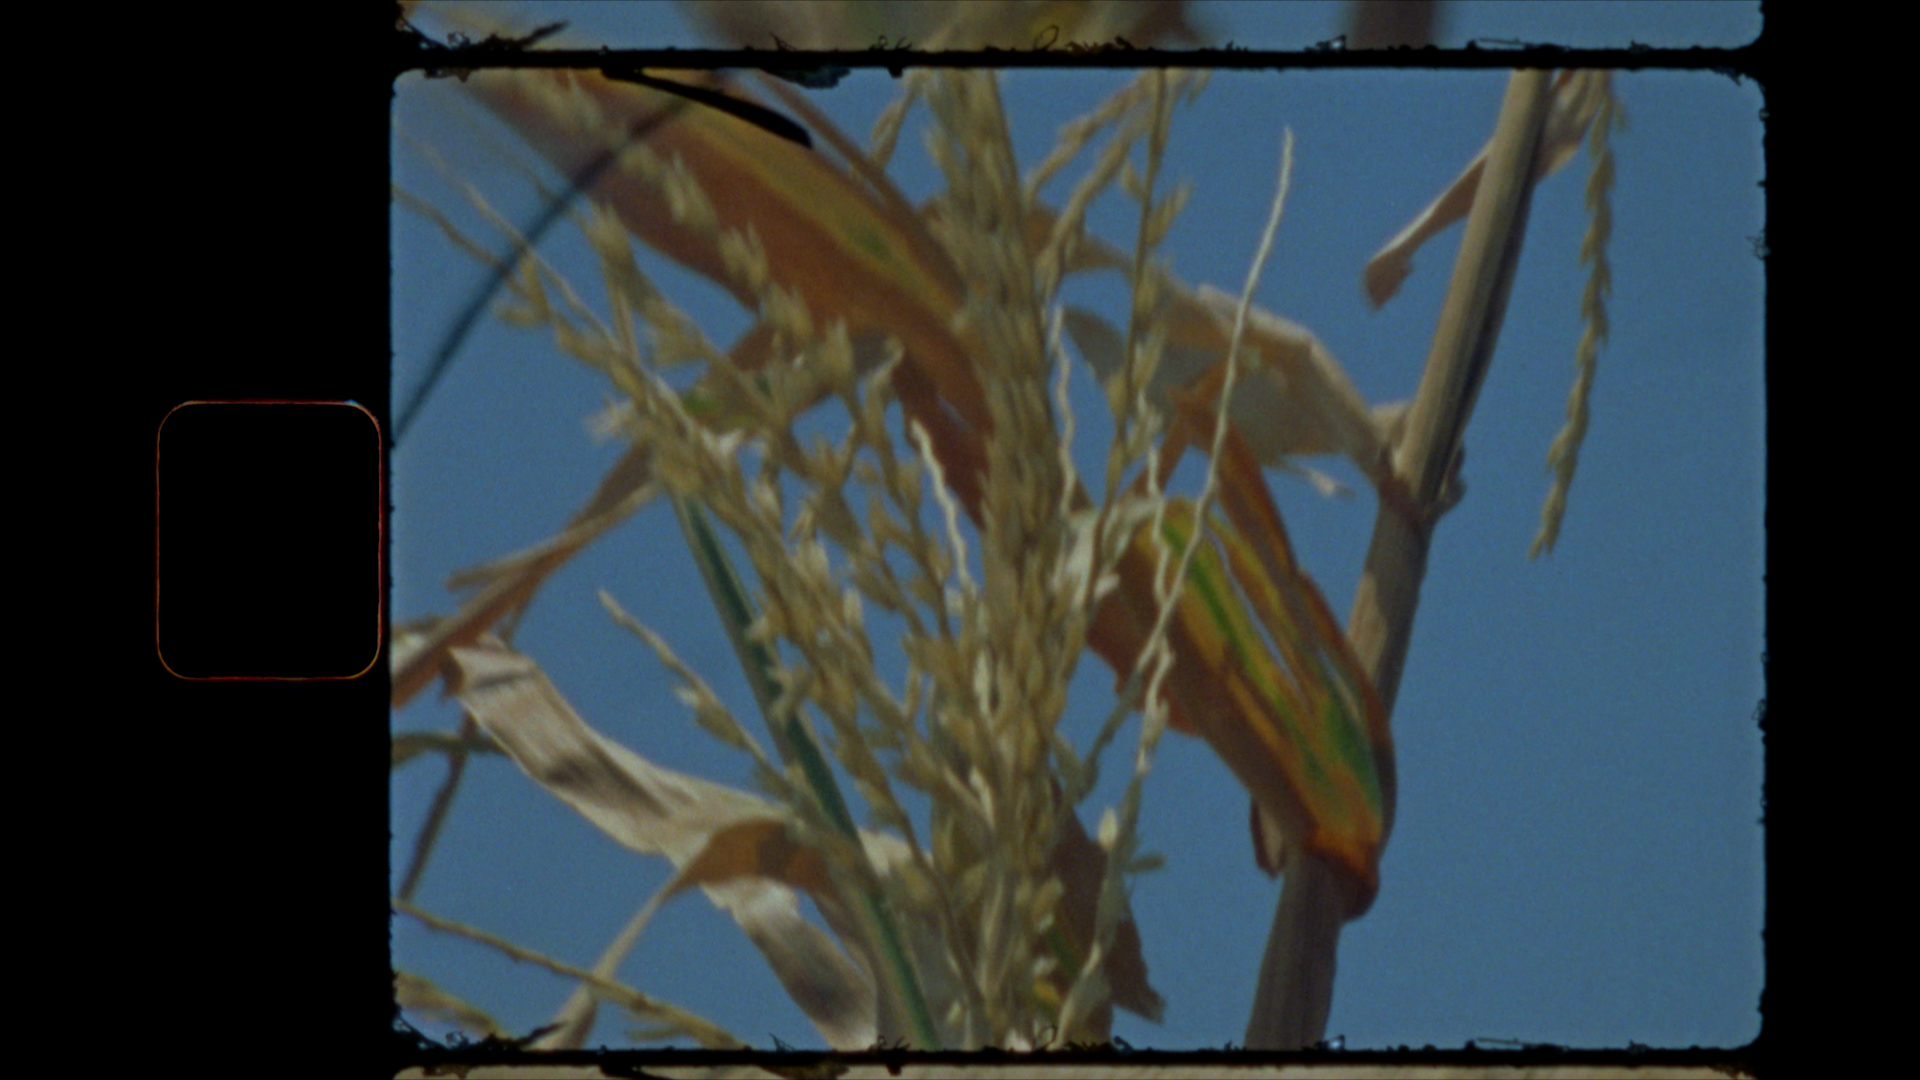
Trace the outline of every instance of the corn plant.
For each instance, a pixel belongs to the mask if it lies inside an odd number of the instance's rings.
[[[1395,774],[1389,721],[1432,527],[1460,492],[1458,447],[1498,331],[1530,188],[1593,140],[1590,328],[1540,542],[1551,546],[1584,429],[1585,395],[1605,322],[1609,82],[1597,72],[1516,73],[1487,150],[1366,269],[1375,303],[1389,299],[1421,243],[1465,217],[1467,234],[1425,376],[1411,402],[1368,403],[1314,333],[1251,302],[1285,205],[1292,144],[1276,145],[1273,208],[1235,290],[1181,283],[1156,253],[1191,196],[1164,152],[1181,103],[1204,90],[1203,73],[1147,70],[1061,133],[1051,154],[1022,168],[991,71],[915,69],[863,148],[784,81],[702,73],[503,69],[466,72],[462,88],[585,193],[572,215],[597,258],[606,304],[597,308],[477,195],[508,247],[465,233],[437,208],[397,189],[396,202],[440,225],[449,240],[500,270],[500,316],[598,374],[611,396],[594,429],[626,447],[586,504],[546,541],[455,578],[470,594],[455,612],[399,627],[393,649],[395,706],[438,682],[465,710],[460,731],[395,740],[395,766],[424,751],[447,755],[454,784],[471,753],[499,753],[626,849],[668,858],[675,872],[590,968],[570,964],[426,911],[411,900],[441,815],[420,835],[394,909],[578,981],[536,1047],[580,1046],[605,1002],[653,1025],[640,1034],[735,1048],[745,1040],[671,1003],[670,979],[642,993],[614,976],[663,903],[697,888],[736,921],[831,1047],[1032,1048],[1105,1041],[1116,1006],[1153,1019],[1162,1009],[1128,905],[1130,881],[1156,865],[1137,833],[1145,783],[1166,730],[1204,739],[1248,793],[1255,859],[1285,881],[1245,1033],[1249,1048],[1298,1048],[1323,1036],[1340,927],[1371,906],[1393,817]],[[739,717],[632,599],[600,594],[606,612],[676,676],[696,723],[751,760],[758,793],[667,770],[588,723],[512,636],[553,570],[633,514],[659,512],[676,518],[759,716]],[[1291,546],[1266,470],[1285,470],[1329,492],[1336,482],[1295,459],[1345,457],[1378,497],[1378,521],[1352,623],[1344,630]],[[716,344],[641,267],[635,241],[725,289],[753,320],[730,345]],[[945,190],[915,206],[885,171],[909,109],[925,107]],[[1070,341],[1103,389],[1113,433],[1097,477],[1075,466]],[[1114,707],[1091,741],[1076,746],[1060,727],[1076,666],[1089,650],[1113,671]],[[1125,788],[1090,831],[1080,817],[1115,741],[1138,716]],[[409,973],[398,984],[403,1005],[490,1031],[484,1014]],[[1062,303],[1063,282],[1082,275],[1119,275],[1126,309],[1107,315]],[[1088,207],[1115,187],[1136,208],[1128,244],[1090,233]],[[904,673],[878,662],[868,608],[898,625]],[[716,95],[797,117],[811,147],[741,109],[713,107]],[[1200,463],[1192,491],[1175,490],[1183,457]],[[1039,195],[1058,176],[1068,189],[1057,207]],[[991,17],[1032,18],[1016,4]]]

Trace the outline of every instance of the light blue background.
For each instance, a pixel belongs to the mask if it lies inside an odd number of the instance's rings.
[[[1620,73],[1629,129],[1615,135],[1612,340],[1601,356],[1590,429],[1557,551],[1526,561],[1548,481],[1543,455],[1562,421],[1579,329],[1585,155],[1540,187],[1502,341],[1467,435],[1467,498],[1438,528],[1395,718],[1401,795],[1377,906],[1344,933],[1330,1031],[1352,1047],[1451,1045],[1489,1036],[1585,1046],[1738,1046],[1758,1034],[1762,915],[1761,750],[1764,440],[1761,89],[1710,73]],[[1282,127],[1297,137],[1293,192],[1257,300],[1318,334],[1371,401],[1406,398],[1416,385],[1459,238],[1457,226],[1423,250],[1404,292],[1376,314],[1358,289],[1363,263],[1456,175],[1489,135],[1506,79],[1500,72],[1217,73],[1197,104],[1176,113],[1171,172],[1196,190],[1165,251],[1181,280],[1239,290],[1271,197]],[[620,449],[588,440],[584,423],[611,391],[541,335],[486,321],[394,456],[394,621],[454,610],[446,575],[550,536],[585,499]],[[654,504],[550,579],[517,636],[588,722],[662,765],[746,788],[747,762],[696,729],[652,654],[605,616],[594,595],[605,587],[707,677],[752,727],[758,718],[666,506]],[[1204,743],[1176,735],[1162,742],[1140,823],[1145,847],[1167,854],[1167,869],[1136,880],[1132,896],[1153,983],[1170,1004],[1160,1027],[1120,1013],[1114,1032],[1134,1045],[1184,1050],[1239,1041],[1278,887],[1251,861],[1246,796]],[[621,849],[498,757],[474,759],[416,901],[428,909],[586,967],[667,875],[667,863]],[[665,907],[619,973],[624,982],[704,1015],[756,1045],[820,1043],[732,921],[694,895]],[[501,250],[503,244],[419,154],[429,144],[517,224],[543,205],[526,176],[559,180],[447,80],[396,84],[395,179]],[[1452,5],[1441,42],[1491,36],[1590,45],[1740,45],[1759,29],[1755,4]],[[485,275],[414,214],[395,210],[393,254],[395,407],[421,378],[428,353]],[[393,959],[525,1031],[551,1018],[572,984],[400,917],[394,921]],[[1272,484],[1298,551],[1338,614],[1349,609],[1374,514],[1369,496],[1332,501],[1277,473]],[[1002,84],[1023,164],[1037,162],[1060,125],[1118,87],[1127,74],[1016,72]],[[1196,4],[1215,41],[1296,48],[1338,33],[1339,5]],[[671,6],[543,4],[525,22],[571,19],[574,41],[630,46],[697,43]],[[747,321],[720,290],[652,259],[644,265],[724,345]],[[859,140],[896,89],[884,72],[862,72],[812,99]],[[444,766],[423,758],[394,774],[394,883]],[[1065,725],[1083,747],[1111,698],[1111,672],[1090,655],[1078,673]],[[562,224],[542,248],[592,304],[601,302],[597,275],[575,228]],[[1082,367],[1073,382],[1082,474],[1097,478],[1103,404]],[[916,201],[937,189],[916,112],[893,163],[898,183]],[[459,712],[429,692],[393,717],[396,730],[452,729]],[[1130,722],[1082,819],[1116,799],[1137,726]],[[1102,201],[1094,228],[1129,247],[1132,223],[1119,195]],[[1116,312],[1119,282],[1090,280],[1074,296]],[[632,1018],[604,1012],[593,1041],[622,1046]],[[1353,483],[1350,467],[1315,461]]]

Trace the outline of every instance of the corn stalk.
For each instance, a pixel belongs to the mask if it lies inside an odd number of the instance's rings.
[[[1368,407],[1310,333],[1250,308],[1252,276],[1236,302],[1170,282],[1149,258],[1184,198],[1158,199],[1154,182],[1174,94],[1167,78],[1152,75],[1118,98],[1105,122],[1133,114],[1113,148],[1148,139],[1148,174],[1129,180],[1143,213],[1130,258],[1084,235],[1080,214],[1125,160],[1110,147],[1058,215],[1032,197],[1051,160],[1023,183],[1015,173],[991,79],[916,79],[944,129],[948,196],[916,211],[879,170],[890,135],[867,157],[789,91],[781,96],[843,155],[844,168],[720,110],[686,109],[657,83],[555,71],[477,75],[470,88],[601,205],[588,225],[617,304],[613,326],[603,327],[522,248],[504,270],[524,323],[552,327],[560,347],[605,373],[627,399],[610,421],[633,447],[561,536],[471,577],[486,587],[459,615],[424,626],[396,652],[396,703],[453,668],[502,664],[487,629],[526,606],[544,575],[664,487],[669,493],[779,753],[776,764],[685,674],[703,725],[754,754],[785,809],[731,809],[666,847],[651,823],[614,833],[640,851],[669,851],[680,870],[581,989],[595,992],[658,902],[688,887],[733,888],[744,876],[810,892],[876,983],[878,1013],[831,1029],[903,1034],[921,1048],[989,1040],[1031,1045],[1036,1001],[1056,1019],[1053,1041],[1107,1029],[1109,1003],[1157,1011],[1151,991],[1109,983],[1109,964],[1125,958],[1123,873],[1132,864],[1140,782],[1163,727],[1206,738],[1253,796],[1252,827],[1263,867],[1286,875],[1245,1040],[1254,1049],[1310,1046],[1325,1031],[1339,927],[1371,905],[1393,812],[1394,766],[1387,719],[1403,665],[1427,549],[1510,288],[1532,182],[1552,168],[1547,76],[1516,74],[1486,159],[1471,169],[1469,229],[1422,385],[1410,409]],[[928,717],[944,716],[933,742],[915,742],[912,705],[891,697],[866,668],[822,662],[861,652],[857,611],[834,595],[817,542],[788,551],[772,475],[782,468],[816,486],[804,520],[852,554],[870,549],[838,493],[856,448],[873,450],[894,499],[915,482],[891,460],[876,417],[896,399],[949,522],[945,555],[916,535],[908,543],[934,591],[956,565],[964,604],[941,604]],[[1128,272],[1134,301],[1106,381],[1120,427],[1099,503],[1079,485],[1047,407],[1043,305],[1066,273],[1105,268]],[[1380,514],[1349,629],[1343,632],[1294,556],[1260,467],[1325,450],[1350,455],[1380,494]],[[1074,864],[1077,804],[1116,719],[1083,758],[1052,733],[1064,680],[1082,643],[1113,666],[1123,706],[1145,710],[1136,774],[1089,863]],[[763,321],[724,354],[705,343],[638,273],[615,224],[729,289]],[[900,723],[898,776],[958,796],[924,851],[854,721],[854,701]],[[856,421],[844,458],[808,456],[786,428],[795,414],[837,394]],[[539,780],[532,758],[555,752],[464,674],[481,725]],[[661,357],[704,361],[708,375],[685,395],[665,389],[638,345],[644,322]],[[828,761],[828,748],[906,845],[860,831]],[[744,541],[770,605],[758,607],[715,538],[704,502]],[[1208,476],[1194,505],[1163,494],[1174,465],[1190,446],[1207,452]],[[1177,385],[1155,381],[1158,364],[1182,347],[1215,358]],[[545,724],[592,760],[595,745],[543,690]],[[577,785],[554,790],[603,827],[625,812]],[[1244,362],[1249,395],[1301,420],[1249,419],[1234,408]],[[981,537],[986,580],[967,580],[960,512]],[[736,455],[748,439],[764,454],[763,477],[749,485]],[[804,700],[832,720],[835,738],[824,744],[802,718]],[[957,1010],[937,1015],[926,987],[938,977]],[[768,645],[783,637],[806,661],[790,671]],[[1440,213],[1411,229],[1403,253],[1445,224]],[[1072,877],[1100,882],[1057,909]],[[1395,269],[1377,259],[1368,281],[1398,285]],[[879,603],[899,589],[869,579],[860,590]],[[1137,485],[1123,495],[1118,478],[1145,457]],[[1007,835],[1045,837],[1041,848],[1007,847]],[[742,91],[693,76],[704,94]],[[936,924],[948,951],[926,944],[925,926]],[[950,881],[937,868],[973,867]]]

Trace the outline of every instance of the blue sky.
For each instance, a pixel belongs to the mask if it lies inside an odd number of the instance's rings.
[[[1527,561],[1548,481],[1543,457],[1563,418],[1579,330],[1585,155],[1541,186],[1500,345],[1467,435],[1467,498],[1438,526],[1394,721],[1400,805],[1375,908],[1344,932],[1330,1031],[1352,1047],[1451,1045],[1487,1037],[1588,1046],[1738,1046],[1758,1034],[1762,916],[1761,749],[1764,441],[1761,89],[1707,72],[1618,74],[1630,126],[1615,136],[1612,339],[1601,356],[1589,432],[1556,552]],[[1271,198],[1282,127],[1296,135],[1293,193],[1256,301],[1313,329],[1372,402],[1408,398],[1417,384],[1460,230],[1430,243],[1399,298],[1373,313],[1358,288],[1363,263],[1456,175],[1490,134],[1506,78],[1502,72],[1218,72],[1197,103],[1176,113],[1169,160],[1195,191],[1165,250],[1179,279],[1239,291]],[[548,337],[484,322],[393,458],[394,621],[454,610],[446,575],[546,538],[584,501],[620,449],[589,440],[585,424],[609,392],[603,380],[555,351]],[[608,619],[595,597],[601,587],[666,637],[745,719],[757,716],[667,507],[654,504],[550,578],[516,638],[588,721],[661,765],[747,788],[748,762],[697,730],[652,654]],[[1195,1049],[1239,1041],[1278,887],[1252,864],[1243,791],[1204,743],[1176,735],[1162,741],[1141,817],[1142,845],[1167,855],[1167,869],[1136,879],[1131,897],[1153,983],[1169,1002],[1163,1026],[1120,1013],[1114,1033],[1137,1046]],[[498,757],[473,762],[416,901],[428,909],[587,967],[670,870],[617,846]],[[623,981],[709,1018],[753,1043],[817,1044],[818,1037],[732,922],[695,894],[667,905],[621,969]],[[396,85],[395,181],[501,245],[407,139],[430,145],[513,222],[530,221],[553,174],[447,81]],[[1453,5],[1441,38],[1514,37],[1579,45],[1738,45],[1758,31],[1755,4]],[[416,215],[394,212],[395,407],[421,378],[430,349],[485,275]],[[547,1020],[573,988],[565,981],[397,918],[393,959],[524,1031]],[[1285,475],[1271,481],[1299,555],[1338,614],[1349,610],[1373,518],[1370,496],[1328,500]],[[1003,86],[1022,163],[1037,162],[1060,124],[1122,85],[1125,72],[1016,72]],[[1218,41],[1292,48],[1337,34],[1339,5],[1196,4]],[[577,41],[633,47],[696,43],[671,6],[537,4],[527,23],[569,19]],[[396,772],[392,786],[395,882],[443,767],[423,759]],[[897,89],[884,72],[860,72],[813,100],[858,139]],[[718,289],[654,259],[645,266],[722,343],[747,319]],[[1111,672],[1090,656],[1077,676],[1065,726],[1083,747],[1111,698]],[[894,160],[897,182],[916,201],[936,190],[917,112]],[[576,230],[562,224],[542,249],[593,303],[598,278]],[[427,694],[393,716],[396,731],[453,728],[458,709]],[[1124,245],[1132,228],[1117,194],[1096,209],[1094,229]],[[1082,817],[1115,800],[1134,724]],[[1105,407],[1082,367],[1072,387],[1084,434]],[[1076,301],[1114,312],[1120,288],[1091,280]],[[603,1014],[594,1041],[624,1046],[629,1017]],[[1082,434],[1081,471],[1096,476],[1097,447]],[[1351,483],[1352,468],[1315,461]]]

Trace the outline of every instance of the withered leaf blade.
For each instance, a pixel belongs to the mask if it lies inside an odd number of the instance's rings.
[[[1250,310],[1243,344],[1241,376],[1234,390],[1228,418],[1260,462],[1267,467],[1289,467],[1289,457],[1337,454],[1353,460],[1372,480],[1380,477],[1386,454],[1406,408],[1404,402],[1369,407],[1337,361],[1306,328],[1256,307]],[[1172,412],[1171,396],[1177,390],[1190,387],[1210,402],[1217,400],[1237,300],[1205,284],[1195,291],[1174,287],[1168,344],[1148,391],[1165,412]],[[1103,380],[1119,377],[1123,369],[1124,338],[1116,328],[1092,312],[1070,307],[1064,311],[1064,325],[1081,353]],[[1316,480],[1314,485],[1327,494],[1339,489],[1337,485]]]
[[[612,145],[624,145],[630,132],[646,126],[645,146],[662,162],[675,162],[714,202],[726,229],[754,237],[764,255],[769,281],[803,300],[818,324],[843,320],[852,335],[878,330],[897,335],[931,384],[974,427],[990,426],[967,346],[953,331],[950,320],[964,293],[956,272],[921,220],[892,200],[879,197],[820,155],[716,109],[679,107],[685,99],[581,70],[477,72],[464,87],[566,175],[575,175]],[[717,229],[672,203],[641,167],[621,161],[601,174],[591,187],[592,195],[613,210],[630,232],[661,253],[729,289],[748,309],[759,309],[760,294],[729,265]],[[698,86],[702,72],[677,72],[674,81]]]
[[[656,766],[589,727],[573,710],[532,659],[507,649],[495,639],[450,650],[449,673],[453,692],[481,725],[529,776],[621,844],[641,853],[665,855],[678,868],[700,857],[715,833],[743,822],[779,819],[775,806],[746,793]],[[875,1036],[872,991],[864,973],[819,929],[802,916],[795,892],[787,886],[763,877],[740,877],[702,886],[712,901],[733,916],[759,948],[791,996],[834,1048],[870,1046]]]

